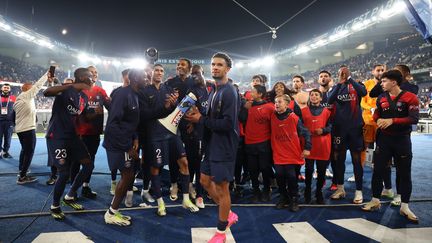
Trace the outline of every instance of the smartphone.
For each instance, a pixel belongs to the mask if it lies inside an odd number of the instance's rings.
[[[55,71],[56,67],[54,66],[50,66],[49,70],[50,76],[51,77],[55,77]]]

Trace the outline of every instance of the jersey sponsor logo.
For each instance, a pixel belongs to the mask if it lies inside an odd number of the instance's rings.
[[[320,104],[322,105],[321,106],[326,108],[330,108],[333,106],[330,104],[325,102]]]
[[[78,108],[73,107],[75,106],[69,105],[68,104],[67,109],[71,115],[80,115],[82,111],[83,110],[81,110]]]
[[[339,100],[344,102],[353,101],[357,100],[357,95],[355,94],[342,94],[344,95],[339,95],[337,96],[338,100]]]
[[[88,101],[88,107],[93,109],[98,107],[99,105],[100,107],[100,102],[96,101]]]

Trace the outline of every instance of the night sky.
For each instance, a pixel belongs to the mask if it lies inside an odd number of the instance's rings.
[[[225,51],[237,58],[252,58],[285,49],[325,32],[358,16],[369,10],[386,2],[385,0],[364,0],[358,1],[336,0],[319,0],[295,18],[278,30],[278,38],[271,44],[271,34],[264,35],[239,41],[181,52],[176,50],[193,46],[228,40],[269,31],[267,27],[249,14],[231,0],[221,0],[217,1],[201,0],[170,1],[164,0],[153,1],[123,0],[119,1],[85,0],[64,1],[38,0],[0,0],[0,14],[13,21],[33,29],[42,34],[80,49],[89,51],[93,41],[94,53],[106,56],[128,57],[137,53],[141,53],[150,46],[154,46],[162,53],[162,57],[171,57],[186,56],[192,58],[206,58],[216,51]],[[275,27],[281,24],[313,0],[236,0],[269,25]],[[63,28],[67,28],[69,33],[64,36],[60,33]],[[32,15],[32,5],[34,10],[34,15]]]

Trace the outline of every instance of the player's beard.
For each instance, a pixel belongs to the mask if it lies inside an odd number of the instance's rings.
[[[216,84],[221,84],[222,82],[222,77],[212,76],[212,77],[215,81]]]

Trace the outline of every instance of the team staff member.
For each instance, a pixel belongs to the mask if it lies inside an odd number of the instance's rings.
[[[22,147],[19,160],[19,176],[17,180],[17,184],[24,184],[36,181],[38,178],[27,175],[27,172],[30,166],[33,157],[36,144],[36,116],[35,97],[46,81],[52,82],[54,77],[49,77],[49,73],[45,73],[36,83],[25,83],[22,87],[22,92],[17,98],[13,108],[16,115],[15,121],[16,125],[15,129],[20,141]]]
[[[148,82],[146,79],[147,75],[145,71],[136,69],[132,69],[128,75],[131,85],[121,88],[113,95],[105,131],[103,146],[106,150],[109,166],[111,171],[118,169],[121,174],[121,178],[117,184],[114,196],[110,207],[104,215],[105,223],[123,226],[127,226],[131,224],[131,217],[123,215],[118,211],[120,204],[125,197],[127,191],[132,184],[135,176],[134,163],[138,158],[137,150],[138,148],[138,138],[136,132],[138,127],[140,112],[138,98],[138,88]]]
[[[74,124],[74,119],[83,112],[87,103],[87,96],[81,91],[90,89],[91,86],[90,73],[87,68],[78,68],[74,73],[75,83],[70,85],[56,86],[48,88],[44,92],[44,96],[56,96],[53,105],[52,114],[47,131],[46,136],[48,148],[48,153],[54,166],[57,167],[58,178],[55,184],[51,209],[51,214],[54,219],[63,220],[65,216],[60,207],[60,201],[70,174],[70,168],[72,161],[78,161],[83,165],[82,168],[74,179],[70,189],[63,199],[64,204],[69,206],[76,210],[82,210],[83,206],[75,202],[77,189],[82,185],[84,180],[91,172],[93,168],[88,151],[85,146],[76,134],[76,128]]]
[[[419,119],[419,102],[417,96],[413,93],[401,90],[400,86],[403,81],[403,77],[398,70],[389,70],[382,75],[381,83],[384,93],[379,96],[377,102],[377,109],[374,114],[374,119],[377,123],[379,129],[377,135],[377,145],[375,161],[372,182],[373,199],[364,206],[363,210],[370,211],[375,210],[380,208],[380,198],[383,185],[383,177],[389,160],[393,157],[395,158],[396,174],[400,181],[400,189],[402,204],[401,202],[400,214],[404,216],[409,220],[415,223],[419,221],[416,215],[409,209],[408,204],[410,199],[412,188],[411,172],[412,154],[411,133],[412,125],[417,123]]]
[[[16,97],[10,93],[11,88],[9,84],[5,83],[1,88],[1,97],[0,103],[1,107],[0,120],[0,158],[11,158],[13,157],[9,154],[9,150],[11,142],[12,135],[15,123],[15,113],[13,107],[16,100]]]
[[[330,159],[331,147],[331,128],[332,126],[330,120],[331,113],[329,109],[321,106],[322,94],[318,89],[312,89],[309,94],[310,104],[306,107],[302,109],[302,114],[304,125],[309,131],[311,133],[312,149],[309,156],[306,157],[306,163],[305,168],[306,172],[305,185],[306,185],[304,193],[305,203],[311,203],[311,188],[312,176],[314,169],[314,165],[316,162],[317,171],[316,194],[316,202],[319,204],[324,204],[324,200],[322,190],[325,180],[326,168]]]
[[[332,194],[331,199],[340,199],[345,197],[344,182],[345,167],[346,153],[349,148],[354,169],[356,186],[356,190],[353,202],[359,204],[363,202],[362,190],[363,178],[363,170],[360,159],[360,153],[364,150],[363,131],[363,122],[360,104],[361,98],[367,94],[366,89],[363,84],[359,83],[352,79],[348,67],[343,66],[338,70],[339,78],[339,83],[335,85],[329,95],[328,100],[328,104],[334,104],[336,110],[335,113],[332,132],[333,140],[333,154],[336,165],[334,173],[336,177],[338,189]]]
[[[238,216],[230,210],[231,206],[231,201],[229,189],[229,184],[233,179],[237,148],[239,140],[238,127],[238,120],[239,100],[236,90],[229,81],[227,75],[232,66],[232,60],[226,53],[217,53],[212,57],[211,64],[211,68],[212,76],[216,83],[216,89],[212,91],[209,96],[209,105],[206,116],[202,116],[197,110],[186,116],[188,121],[204,125],[204,143],[205,148],[204,159],[201,166],[201,178],[200,182],[211,197],[219,206],[219,219],[217,227],[217,231],[209,242],[224,242],[226,238],[225,230],[239,220]]]

